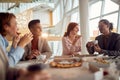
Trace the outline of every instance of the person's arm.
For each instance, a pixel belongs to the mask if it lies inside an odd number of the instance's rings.
[[[26,34],[22,37],[21,38],[16,48],[14,48],[12,47],[10,51],[9,51],[7,55],[7,53],[5,44],[8,43],[3,39],[2,41],[2,36],[0,36],[0,43],[1,45],[0,46],[2,47],[8,58],[9,63],[9,67],[10,65],[11,67],[18,63],[19,61],[22,57],[24,53],[24,47],[33,39],[32,35],[33,36],[30,32],[29,34]]]
[[[26,34],[22,37],[21,38],[16,48],[11,48],[10,52],[8,52],[8,57],[10,67],[11,66],[13,66],[19,62],[23,56],[24,52],[24,47],[33,39],[32,35],[33,36],[30,32],[29,34]],[[12,49],[13,49],[13,50],[12,51]]]
[[[28,60],[27,58],[29,54],[29,50],[30,51],[28,47],[28,45],[26,45],[24,49],[25,50],[24,54],[22,58],[23,61]]]
[[[6,51],[5,43],[6,45],[5,41],[6,42],[4,39],[0,38],[0,45],[3,49],[5,53],[8,58],[8,59],[9,66],[14,66],[19,60],[20,59],[21,59],[24,52],[24,49],[18,46],[15,48],[14,49],[11,45],[11,48],[9,52]]]
[[[19,62],[19,61],[22,57],[24,53],[24,49],[19,46],[15,47],[17,48],[11,48],[10,52],[8,52],[8,56],[9,66],[13,66]]]
[[[88,42],[86,45],[87,50],[89,54],[94,54],[95,50],[94,52],[94,44],[92,42]]]
[[[82,37],[81,36],[77,38],[79,39],[76,40],[75,53],[79,53],[81,51],[81,47]]]
[[[68,41],[64,38],[66,37],[63,37],[62,40],[63,51],[63,55],[69,55],[75,52],[74,51],[75,46],[73,45],[70,46],[69,42],[66,42]]]
[[[119,38],[116,42],[115,46],[115,50],[109,51],[111,50],[106,50],[102,49],[100,53],[103,53],[104,55],[113,56],[120,56],[120,40]]]
[[[37,50],[32,50],[28,47],[30,46],[28,44],[25,48],[25,52],[23,56],[23,59],[21,60],[29,60],[36,59],[36,56],[40,55],[39,51]]]
[[[97,48],[97,52],[100,52],[98,53],[110,56],[120,56],[120,36],[118,36],[115,43],[115,47],[114,45],[115,49],[114,47],[115,50],[108,50],[102,49],[98,46],[100,45],[96,45],[95,49],[96,48]],[[97,41],[97,38],[96,39]]]
[[[46,55],[46,58],[49,58],[52,54],[52,52],[50,48],[46,39],[44,39],[43,48],[42,47],[43,51],[42,49],[43,53],[42,51],[41,55]]]
[[[102,49],[100,53],[103,53],[104,55],[113,56],[120,56],[120,50],[112,50],[114,51],[106,50]]]

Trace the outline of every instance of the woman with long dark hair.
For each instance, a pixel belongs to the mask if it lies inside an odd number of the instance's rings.
[[[79,30],[79,25],[77,23],[73,22],[69,23],[69,24],[67,28],[67,31],[65,33],[63,38],[62,39],[63,51],[63,55],[71,55],[78,54],[81,50],[81,36],[77,34]]]

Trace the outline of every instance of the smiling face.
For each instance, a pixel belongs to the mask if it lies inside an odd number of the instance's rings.
[[[5,29],[7,33],[7,35],[11,36],[12,37],[16,36],[17,34],[17,29],[18,31],[17,26],[16,18],[14,17],[12,17],[8,25],[7,23],[5,26]]]
[[[78,25],[74,27],[73,30],[70,31],[70,35],[77,35],[77,34],[79,30],[79,26]]]
[[[34,37],[35,36],[41,36],[42,32],[42,27],[40,23],[35,23],[37,24],[33,25],[34,26],[30,28],[30,30]]]
[[[105,33],[109,32],[109,28],[108,25],[104,24],[103,22],[99,22],[99,26],[97,27],[99,27],[99,31],[104,34],[107,34]]]

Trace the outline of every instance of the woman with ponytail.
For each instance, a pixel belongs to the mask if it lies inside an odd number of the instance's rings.
[[[67,28],[67,31],[65,33],[63,38],[62,39],[63,51],[63,55],[71,55],[78,54],[81,50],[81,36],[77,34],[79,30],[79,25],[77,23],[73,22],[69,23],[69,24]]]
[[[120,34],[112,32],[113,26],[113,24],[108,21],[109,20],[103,19],[99,21],[99,23],[98,27],[101,34],[102,35],[97,36],[96,39],[97,41],[98,39],[98,44],[95,44],[91,42],[88,42],[86,46],[89,53],[90,53],[90,47],[94,47],[94,50],[92,51],[95,51],[101,54],[102,54],[110,56],[120,56]]]

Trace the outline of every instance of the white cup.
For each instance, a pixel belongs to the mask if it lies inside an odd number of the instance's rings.
[[[95,40],[91,42],[95,43],[93,44],[98,44],[98,40]]]

